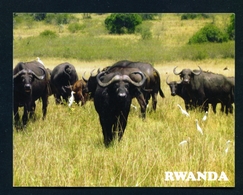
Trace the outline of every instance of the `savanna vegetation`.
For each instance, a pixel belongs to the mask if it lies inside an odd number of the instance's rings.
[[[18,131],[13,127],[13,186],[138,186],[161,187],[172,186],[199,187],[234,186],[235,182],[234,149],[235,126],[234,115],[221,113],[219,104],[216,115],[209,109],[208,118],[205,122],[201,120],[204,114],[197,110],[189,112],[190,117],[183,116],[176,104],[184,105],[182,98],[170,96],[170,90],[165,81],[169,74],[169,80],[179,80],[179,77],[173,74],[172,70],[177,65],[179,70],[185,68],[196,69],[199,65],[202,69],[234,77],[235,42],[231,38],[227,42],[219,43],[188,44],[190,38],[205,26],[212,23],[225,33],[233,20],[231,14],[210,14],[210,17],[198,17],[191,19],[181,19],[182,14],[158,14],[153,16],[152,20],[144,20],[137,28],[134,34],[109,34],[104,22],[110,14],[75,14],[58,16],[54,14],[47,16],[24,14],[18,14],[14,15],[13,67],[20,61],[26,61],[35,60],[37,56],[41,58],[47,68],[53,69],[58,64],[67,61],[75,66],[80,79],[84,72],[86,79],[92,70],[105,67],[123,59],[150,62],[159,71],[161,78],[161,87],[165,94],[166,98],[158,97],[157,112],[151,112],[151,101],[148,108],[147,117],[143,122],[139,115],[139,105],[134,99],[133,103],[138,109],[131,108],[125,133],[121,142],[116,141],[108,148],[104,147],[101,127],[92,100],[82,107],[73,104],[71,108],[65,105],[55,105],[54,96],[50,96],[46,120],[42,121],[41,102],[37,101],[35,120],[31,120],[23,131]],[[230,181],[165,181],[165,171],[175,171],[194,172],[214,171],[220,174],[223,170]],[[196,129],[195,119],[198,119],[199,123],[203,130],[203,136]],[[225,151],[227,140],[231,140],[228,152]],[[149,38],[143,38],[142,34],[150,33]],[[184,145],[178,145],[183,140],[189,141]],[[227,66],[227,71],[222,70]],[[48,18],[48,23],[44,18]]]

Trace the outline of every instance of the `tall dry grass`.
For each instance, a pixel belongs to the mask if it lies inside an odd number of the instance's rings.
[[[13,131],[13,186],[20,186],[145,186],[154,186],[158,187],[173,186],[194,186],[201,187],[234,186],[235,182],[234,151],[234,140],[235,136],[234,125],[234,115],[227,116],[221,113],[219,105],[215,115],[210,107],[207,122],[200,121],[204,114],[197,111],[190,111],[190,117],[183,116],[176,104],[184,105],[182,99],[171,96],[169,88],[165,82],[166,76],[170,74],[170,80],[179,80],[172,72],[174,66],[177,65],[181,68],[196,68],[198,64],[204,69],[209,69],[214,72],[224,73],[222,69],[227,66],[231,69],[226,73],[234,76],[234,60],[206,60],[199,63],[192,61],[183,61],[167,62],[155,65],[161,76],[161,86],[166,98],[158,97],[158,105],[156,113],[150,112],[151,102],[149,106],[146,120],[142,121],[139,117],[139,109],[131,109],[128,120],[128,124],[122,142],[116,142],[109,148],[104,147],[102,133],[97,113],[94,108],[93,102],[88,102],[83,108],[73,104],[71,108],[63,105],[56,105],[53,97],[49,98],[48,112],[45,120],[41,121],[41,102],[37,101],[36,116],[36,121],[30,121],[27,128],[23,131]],[[189,171],[194,172],[214,171],[220,174],[223,170],[230,181],[165,181],[165,171]],[[100,62],[80,62],[70,60],[77,68],[79,75],[94,68],[110,65],[110,61]],[[198,119],[204,133],[202,136],[196,129],[195,119]],[[229,152],[225,154],[226,140],[231,140]],[[46,67],[59,61],[50,59],[45,61]],[[180,141],[190,138],[189,144],[179,146]],[[134,99],[133,104],[140,108]]]

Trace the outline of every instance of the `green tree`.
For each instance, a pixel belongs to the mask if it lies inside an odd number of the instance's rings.
[[[193,35],[189,40],[189,44],[197,43],[212,42],[218,42],[216,43],[226,42],[228,41],[228,37],[226,33],[222,32],[218,27],[213,24],[208,24],[205,26]]]
[[[142,19],[140,15],[138,14],[122,14],[118,13],[120,14],[112,14],[105,19],[105,25],[106,27],[109,31],[109,33],[114,34],[124,34],[128,33],[130,34],[135,32],[135,27],[140,24],[142,23]]]
[[[228,33],[230,41],[231,40],[235,40],[235,16],[233,13],[230,17],[230,23],[227,29],[227,33]]]

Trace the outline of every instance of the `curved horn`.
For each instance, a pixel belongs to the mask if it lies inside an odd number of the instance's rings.
[[[14,75],[13,74],[13,79],[14,79],[20,75],[20,74],[28,72],[24,69],[23,69],[17,73]]]
[[[202,71],[203,70],[199,67],[201,66],[198,66],[200,71],[198,72],[196,72],[192,71],[194,75],[200,75]]]
[[[103,72],[99,73],[96,77],[96,79],[98,83],[101,87],[105,87],[109,85],[113,82],[121,79],[122,77],[123,76],[117,75],[116,75],[113,77],[112,78],[110,81],[106,82],[102,82],[100,79],[105,73],[106,72]]]
[[[136,82],[132,80],[129,76],[125,75],[122,76],[125,77],[125,81],[126,80],[135,86],[138,87],[142,86],[146,80],[146,76],[141,72],[140,71],[138,72],[134,72],[128,75],[135,74],[139,74],[142,78],[143,79],[139,82]]]
[[[85,71],[82,76],[82,78],[87,84],[88,80],[84,78],[84,76],[86,72],[87,71]]]
[[[94,69],[90,72],[90,76],[94,76],[92,75],[95,69]]]
[[[42,67],[38,67],[43,71],[44,74],[40,76],[39,76],[31,70],[28,70],[28,72],[34,75],[37,79],[42,80],[45,76],[45,71]]]
[[[167,86],[168,84],[169,86],[168,77],[169,79],[169,74],[166,79]]]
[[[176,68],[179,66],[177,66],[173,69],[173,73],[176,75],[180,75],[181,72],[177,73],[176,70]]]
[[[14,75],[13,76],[14,79],[20,75],[20,74],[25,73],[30,73],[34,75],[37,79],[42,80],[45,76],[45,74],[44,74],[40,76],[39,76],[31,70],[29,69],[28,71],[24,69],[22,70],[16,74]],[[44,71],[42,68],[41,69]]]

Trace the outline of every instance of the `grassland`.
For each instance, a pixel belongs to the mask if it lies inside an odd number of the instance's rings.
[[[165,50],[166,56],[173,55],[174,59],[157,57],[162,53],[155,44],[154,48],[152,43],[156,43],[155,39],[145,43],[141,51],[148,48],[154,51],[142,59],[149,62],[153,62],[154,67],[158,70],[161,76],[161,86],[166,98],[158,97],[158,106],[156,112],[151,112],[151,101],[149,106],[146,120],[142,121],[139,117],[139,110],[131,109],[128,120],[128,124],[122,142],[116,142],[109,148],[104,148],[102,133],[97,114],[91,101],[83,107],[73,104],[71,108],[63,105],[56,105],[52,96],[49,99],[48,112],[45,120],[41,121],[41,102],[37,100],[36,120],[29,122],[27,128],[23,131],[17,131],[13,126],[13,186],[114,186],[173,187],[212,187],[235,186],[235,155],[234,151],[235,127],[234,115],[227,115],[220,113],[220,106],[218,106],[216,115],[209,109],[208,119],[205,123],[201,121],[204,114],[197,111],[190,111],[190,117],[183,116],[176,104],[184,105],[182,99],[171,96],[169,88],[164,81],[169,74],[172,81],[180,79],[172,73],[172,69],[177,65],[179,70],[186,67],[194,69],[199,65],[202,69],[223,74],[230,76],[234,76],[234,58],[212,57],[207,57],[201,60],[183,59],[179,54],[175,55],[173,50],[180,50],[184,47],[188,47],[187,51],[194,50],[185,44],[188,37],[200,27],[206,21],[180,21],[176,14],[172,15],[163,15],[161,21],[154,21],[153,30],[155,36],[156,29],[160,29],[162,23],[163,31],[159,38],[169,50]],[[113,52],[114,48],[109,48],[104,58],[96,46],[90,47],[93,52],[88,54],[83,50],[85,55],[90,56],[94,54],[95,58],[80,58],[75,56],[77,48],[70,45],[70,51],[74,53],[66,58],[62,53],[51,55],[56,51],[48,50],[47,46],[52,47],[48,41],[40,43],[43,53],[38,53],[39,49],[34,47],[27,52],[23,51],[29,46],[23,45],[32,36],[34,42],[38,39],[38,35],[42,30],[55,27],[42,24],[32,29],[33,33],[23,26],[14,30],[14,65],[21,61],[34,60],[37,55],[42,59],[46,67],[51,68],[62,62],[67,61],[74,64],[80,78],[85,71],[87,78],[91,69],[104,67],[122,59],[127,59],[127,54],[133,52],[133,46],[129,51],[121,50]],[[193,172],[214,171],[220,174],[223,170],[230,181],[165,181],[165,171],[189,171]],[[123,48],[128,44],[139,42],[139,37],[135,35],[111,36],[104,33],[96,37],[107,40],[103,45],[109,45],[112,41],[123,40],[123,45],[118,41],[118,47]],[[195,119],[198,119],[204,133],[202,136],[196,129]],[[202,48],[223,47],[222,51],[227,53],[227,46],[206,45]],[[137,60],[141,57],[138,51],[128,59]],[[231,140],[229,152],[225,154],[226,140]],[[179,146],[180,142],[187,139],[191,141],[187,145]],[[69,36],[64,27],[64,32],[60,34],[60,38]],[[100,19],[95,15],[96,24],[100,24]],[[222,70],[226,65],[230,70],[226,72]],[[81,37],[85,35],[79,34],[72,37]],[[109,52],[115,55],[107,58]],[[222,21],[222,16],[216,21]],[[134,105],[138,106],[137,102],[133,101]],[[22,38],[16,38],[17,34]],[[165,40],[163,36],[168,36]],[[65,39],[61,39],[59,44]]]

